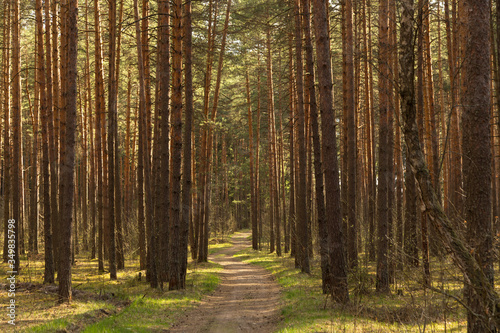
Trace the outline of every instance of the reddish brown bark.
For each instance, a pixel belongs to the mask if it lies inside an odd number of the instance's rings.
[[[340,199],[339,176],[337,152],[335,117],[333,106],[331,56],[327,12],[326,8],[328,2],[324,0],[313,0],[317,60],[321,117],[322,115],[322,133],[331,133],[322,137],[323,148],[322,146],[326,192],[326,213],[328,229],[330,262],[332,274],[327,284],[330,293],[336,301],[343,303],[349,303],[349,292],[347,282],[347,267],[344,256],[339,254],[344,252]]]

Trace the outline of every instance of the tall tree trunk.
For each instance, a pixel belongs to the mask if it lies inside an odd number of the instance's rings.
[[[250,172],[251,210],[252,243],[252,247],[254,250],[258,250],[258,237],[257,214],[257,206],[256,201],[255,188],[254,163],[254,153],[253,124],[251,102],[250,89],[248,69],[247,68],[246,75],[246,90],[248,113],[249,143]]]
[[[182,228],[181,213],[181,164],[182,142],[182,30],[182,0],[175,0],[173,4],[173,22],[172,31],[173,35],[172,60],[172,112],[171,116],[172,132],[172,138],[171,147],[172,154],[171,187],[170,220],[171,218],[170,239],[170,244],[169,290],[176,290],[182,288],[181,274],[182,254],[181,256],[180,241]]]
[[[181,225],[180,245],[181,249],[181,288],[185,288],[186,284],[188,249],[188,234],[191,217],[191,206],[192,168],[192,153],[193,147],[192,132],[194,107],[193,104],[193,88],[192,65],[192,36],[193,32],[192,23],[192,12],[191,1],[187,1],[184,6],[184,19],[183,23],[184,33],[184,62],[185,108],[184,117],[185,115],[183,139],[183,173],[182,196]]]
[[[57,1],[48,1],[46,7],[50,2],[52,20],[50,25],[51,29],[51,33],[52,47],[51,52],[47,52],[48,58],[51,53],[52,77],[52,94],[47,94],[48,98],[52,98],[52,121],[49,122],[50,149],[51,159],[50,157],[51,180],[51,215],[53,219],[52,227],[54,236],[59,234],[59,218],[58,185],[59,181],[58,177],[59,163],[59,131],[60,97],[60,88],[61,86],[59,68],[59,47],[58,43],[59,37],[59,32],[58,28],[59,24],[58,11],[59,7]],[[54,243],[54,257],[56,271],[59,266],[59,242],[60,238],[57,237],[53,239]],[[46,41],[47,48],[49,45],[49,41]]]
[[[8,222],[11,218],[11,210],[12,180],[11,178],[12,170],[11,166],[12,162],[11,152],[10,129],[10,107],[11,109],[10,98],[10,50],[11,40],[10,36],[11,28],[11,1],[4,2],[4,10],[5,24],[3,29],[4,35],[2,57],[2,66],[3,82],[2,82],[4,89],[2,99],[3,97],[4,127],[4,139],[3,143],[4,159],[4,199],[3,203],[4,207],[3,225],[4,231],[3,260],[4,262],[8,262]]]
[[[32,114],[33,142],[32,144],[30,170],[30,196],[28,224],[28,251],[33,254],[38,254],[38,218],[39,214],[38,209],[38,154],[38,137],[39,135],[38,120],[41,108],[45,107],[45,101],[42,101],[42,91],[45,87],[41,87],[41,78],[45,74],[39,70],[43,62],[43,56],[40,57],[40,47],[43,51],[43,33],[41,21],[41,5],[35,4],[36,35],[35,39],[36,43],[36,59],[34,95],[34,106]]]
[[[349,267],[353,268],[357,266],[357,232],[356,209],[356,176],[357,172],[356,163],[357,157],[356,138],[357,134],[355,118],[356,109],[354,89],[354,67],[353,44],[353,24],[352,13],[353,11],[352,0],[344,0],[345,6],[345,40],[343,40],[346,61],[345,66],[345,76],[346,84],[344,94],[345,98],[344,100],[346,104],[344,108],[347,114],[345,118],[347,132],[345,136],[347,139],[347,150],[344,156],[347,160],[347,221],[348,255]]]
[[[124,269],[125,267],[124,263],[123,236],[122,219],[123,215],[122,208],[122,193],[121,186],[119,148],[118,123],[118,116],[116,112],[115,116],[115,120],[113,128],[114,143],[115,169],[114,171],[117,178],[115,182],[115,212],[116,246],[116,263],[117,269]],[[123,0],[120,0],[119,17],[119,21],[117,35],[116,60],[116,71],[115,78],[116,82],[120,82],[120,65],[121,43],[121,34],[123,19]]]
[[[419,127],[419,132],[423,145],[424,152],[427,154],[427,160],[429,165],[432,165],[432,159],[430,143],[427,133],[431,132],[425,130],[430,127],[430,121],[427,127],[426,114],[424,84],[425,75],[424,64],[424,0],[418,0],[418,12],[417,17],[418,21],[417,40],[417,76],[418,80],[417,89],[417,120]],[[430,285],[430,274],[429,251],[428,223],[426,214],[420,214],[421,226],[422,252],[422,261],[424,273],[424,285]]]
[[[12,7],[12,100],[12,115],[13,141],[12,145],[13,149],[12,170],[12,209],[12,219],[14,219],[14,251],[13,258],[8,258],[14,260],[13,268],[12,266],[9,267],[18,274],[19,269],[20,235],[22,223],[21,218],[21,199],[22,177],[21,173],[23,169],[21,165],[22,161],[21,151],[22,147],[21,136],[21,68],[20,41],[20,5],[19,0],[14,0]]]
[[[60,199],[61,207],[61,251],[61,255],[60,268],[58,276],[59,284],[59,301],[70,301],[72,296],[71,287],[71,244],[73,217],[72,210],[74,207],[73,197],[74,191],[74,172],[75,150],[76,114],[77,106],[76,102],[77,92],[77,51],[78,37],[77,20],[78,4],[77,0],[68,0],[67,5],[67,26],[67,56],[68,62],[66,70],[63,74],[66,78],[67,85],[67,94],[65,99],[64,108],[66,124],[65,128],[64,147],[65,151],[64,158],[61,162],[61,175],[62,191]]]
[[[368,226],[369,230],[368,241],[368,256],[370,261],[375,261],[376,257],[376,238],[375,234],[376,208],[376,177],[375,128],[373,78],[373,74],[371,32],[371,4],[370,0],[366,0],[364,7],[364,23],[363,23],[365,51],[365,81],[367,117],[368,144],[368,149],[369,153],[368,157],[369,189],[368,216]]]
[[[256,188],[255,190],[257,219],[258,229],[258,247],[260,251],[262,248],[261,243],[262,237],[262,233],[263,225],[262,227],[261,208],[260,183],[261,176],[260,171],[260,143],[261,105],[261,95],[260,72],[260,51],[258,48],[257,53],[257,63],[258,68],[257,75],[257,114],[256,133],[257,131],[256,140],[256,153],[255,151],[256,159],[255,171],[256,173]]]
[[[137,0],[134,0],[134,12],[136,35],[136,43],[138,55],[140,102],[140,110],[141,114],[139,122],[142,126],[142,131],[139,129],[140,136],[143,140],[140,143],[142,147],[143,172],[144,176],[145,209],[146,227],[147,225],[149,231],[148,244],[148,261],[147,274],[151,287],[156,288],[158,284],[157,273],[156,260],[154,260],[154,239],[155,233],[152,229],[151,202],[150,166],[150,157],[146,132],[148,127],[146,114],[147,110],[146,104],[147,102],[146,95],[144,62],[142,50],[141,31],[139,24],[139,17]]]
[[[330,44],[327,12],[326,8],[328,3],[326,0],[313,0],[314,24],[316,40],[316,51],[318,71],[320,106],[322,121],[322,133],[330,133],[323,136],[323,155],[326,195],[326,222],[328,226],[329,252],[331,268],[331,276],[327,285],[331,294],[336,301],[343,303],[349,303],[349,293],[347,281],[347,267],[344,255],[338,255],[344,253],[344,242],[342,227],[340,199],[339,176],[337,154],[336,131],[335,116],[333,107],[332,76]]]
[[[117,184],[120,181],[119,174],[115,174],[115,164],[119,156],[115,156],[115,149],[114,145],[117,144],[117,137],[115,137],[115,129],[117,118],[117,89],[116,66],[116,11],[116,1],[109,1],[109,62],[108,95],[108,159],[109,163],[108,170],[108,222],[109,244],[109,262],[110,280],[117,280],[115,229],[115,220],[116,214],[121,214],[121,211],[115,211],[115,176]],[[121,198],[116,198],[118,202]]]
[[[274,100],[274,92],[273,71],[271,45],[271,33],[269,25],[266,30],[267,66],[268,103],[269,153],[269,164],[270,172],[269,176],[270,196],[270,253],[276,251],[276,255],[281,256],[281,242],[279,242],[279,228],[280,220],[277,185],[278,179],[276,160],[276,143],[274,115],[275,111]]]
[[[467,237],[474,256],[492,286],[494,282],[493,259],[493,239],[491,217],[491,174],[490,115],[490,36],[489,31],[490,10],[488,1],[468,1],[464,2],[467,23],[464,35],[467,42],[464,46],[464,53],[468,55],[464,58],[463,81],[465,89],[462,97],[463,113],[462,141],[465,202],[464,210],[467,223]],[[468,307],[468,332],[486,332],[495,329],[493,325],[477,314],[491,311],[491,300],[482,299],[472,290],[473,286],[466,285],[465,296]]]
[[[394,244],[395,244],[392,253],[392,260],[393,270],[403,270],[403,228],[404,224],[403,217],[403,203],[404,197],[403,188],[404,180],[402,144],[401,140],[400,115],[401,111],[399,94],[396,89],[394,96],[394,110],[395,132],[396,130],[394,145],[394,161],[393,166],[396,178],[395,191],[395,198],[396,202],[395,206],[396,212]],[[399,74],[397,38],[398,30],[397,32],[396,2],[391,0],[391,35],[393,52],[391,57],[394,82],[399,82]],[[395,281],[396,275],[392,274],[391,280]]]
[[[169,1],[159,1],[159,14],[160,12],[158,27],[159,31],[158,50],[158,90],[157,113],[160,118],[159,122],[156,126],[160,126],[160,158],[158,162],[160,163],[161,172],[157,180],[158,186],[157,190],[161,194],[156,199],[155,215],[158,228],[159,238],[159,275],[161,283],[169,281],[167,279],[169,256],[169,217],[170,212],[169,181],[170,176],[169,135],[169,117],[170,113],[169,104],[170,70],[170,32],[169,28],[170,24],[170,6]]]
[[[126,117],[125,147],[124,166],[124,210],[123,215],[125,219],[125,236],[127,237],[130,226],[130,216],[132,203],[131,186],[132,182],[131,181],[131,145],[131,95],[132,85],[131,81],[130,72],[129,70],[127,77]]]
[[[104,190],[103,169],[103,145],[101,133],[102,129],[105,125],[102,122],[104,111],[104,85],[101,42],[100,25],[100,17],[99,0],[95,0],[94,5],[95,43],[95,116],[96,120],[95,125],[95,157],[97,161],[96,169],[98,186],[97,190],[98,230],[98,247],[97,251],[98,261],[98,270],[102,273],[104,270],[103,235],[103,221],[104,213],[103,194]]]
[[[322,287],[324,293],[328,293],[328,280],[331,273],[330,268],[328,250],[328,233],[326,223],[324,189],[324,183],[321,156],[321,147],[315,87],[314,86],[314,71],[313,48],[311,38],[310,15],[310,0],[304,0],[305,39],[306,63],[307,74],[306,79],[306,86],[309,91],[310,101],[310,114],[311,120],[314,157],[315,192],[316,200],[318,230],[318,234],[320,249],[322,277]]]
[[[302,28],[301,19],[302,15],[300,9],[301,0],[295,0],[295,32],[296,66],[297,75],[296,80],[298,102],[297,117],[298,135],[297,139],[299,144],[298,150],[300,155],[298,157],[299,161],[298,192],[297,201],[297,230],[298,234],[297,243],[297,255],[302,272],[310,273],[309,252],[308,246],[309,242],[308,229],[307,199],[306,176],[306,160],[307,156],[305,142],[305,125],[304,102],[303,64],[302,53]]]
[[[52,240],[51,219],[49,182],[50,184],[49,163],[49,154],[48,123],[51,119],[48,112],[46,94],[46,87],[45,83],[47,74],[45,70],[44,58],[43,41],[42,14],[42,1],[36,0],[36,13],[38,44],[37,45],[38,67],[38,76],[40,84],[40,108],[42,120],[41,126],[42,138],[42,153],[43,157],[42,162],[43,188],[44,234],[45,251],[44,283],[54,283],[54,268],[53,255]]]
[[[289,214],[289,228],[286,233],[290,239],[290,255],[295,257],[295,242],[296,236],[295,229],[296,221],[295,200],[296,196],[295,175],[295,144],[294,146],[295,136],[294,138],[296,120],[295,115],[295,89],[294,83],[295,81],[293,55],[293,34],[289,33],[288,43],[289,81],[289,92],[290,114],[289,146],[290,144],[289,154],[290,158],[289,162],[290,166],[290,181]],[[320,218],[319,208],[318,210],[318,218]]]
[[[378,185],[377,216],[378,220],[377,243],[377,281],[376,286],[378,292],[389,293],[388,247],[388,196],[389,189],[388,187],[390,174],[389,169],[389,120],[389,77],[388,62],[390,49],[388,43],[388,0],[381,0],[379,11],[379,65],[380,69],[379,80],[379,110],[380,114],[379,127],[379,174]]]

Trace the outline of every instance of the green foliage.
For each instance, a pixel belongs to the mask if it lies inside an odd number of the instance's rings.
[[[168,328],[184,310],[198,305],[204,295],[213,292],[219,283],[219,274],[221,266],[212,262],[206,263],[189,262],[185,291],[166,291],[151,289],[145,278],[145,272],[138,270],[138,260],[127,260],[126,269],[118,272],[118,279],[110,282],[108,274],[99,274],[97,270],[97,261],[78,257],[73,270],[73,299],[71,303],[57,304],[57,285],[42,285],[43,274],[42,255],[31,260],[18,280],[19,288],[16,292],[16,304],[19,304],[16,321],[18,332],[55,332],[65,330],[91,332],[147,332]],[[231,246],[229,236],[223,240],[210,240],[210,254],[212,254]],[[0,295],[0,302],[8,304],[7,292],[3,291]],[[0,331],[6,331],[11,327],[5,322],[0,324]],[[140,282],[138,274],[143,275]]]
[[[150,291],[143,295],[138,294],[130,297],[133,301],[125,310],[86,328],[83,332],[128,332],[131,330],[137,332],[149,332],[153,330],[159,330],[170,326],[179,316],[184,310],[196,306],[200,301],[203,295],[211,292],[215,289],[219,282],[218,272],[221,270],[220,266],[212,263],[199,265],[197,267],[193,264],[188,272],[187,284],[189,288],[179,291]]]
[[[444,301],[443,298],[425,291],[416,280],[409,286],[398,286],[403,289],[403,295],[382,295],[375,292],[375,267],[368,266],[351,275],[349,280],[351,298],[351,302],[346,306],[331,303],[331,298],[321,293],[321,284],[320,271],[317,260],[310,275],[304,274],[295,268],[293,258],[287,257],[278,257],[274,254],[246,249],[235,256],[246,262],[261,266],[270,271],[282,288],[282,313],[283,320],[279,332],[413,332],[439,332],[450,331],[457,332],[466,330],[464,311],[456,304],[452,305],[450,301]]]

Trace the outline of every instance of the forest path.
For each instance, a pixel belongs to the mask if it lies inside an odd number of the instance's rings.
[[[279,286],[272,278],[271,274],[264,269],[260,267],[242,262],[233,255],[245,248],[251,246],[251,241],[247,239],[251,234],[247,232],[235,234],[232,238],[233,246],[217,253],[209,257],[210,260],[223,266],[221,274],[221,283],[214,293],[203,300],[200,306],[188,311],[184,315],[168,332],[215,332],[219,333],[242,332],[257,332],[262,333],[275,331],[279,320]]]

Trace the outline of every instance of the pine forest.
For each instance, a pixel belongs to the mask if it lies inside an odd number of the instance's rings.
[[[500,332],[500,0],[4,0],[0,2],[0,170],[1,332]]]

